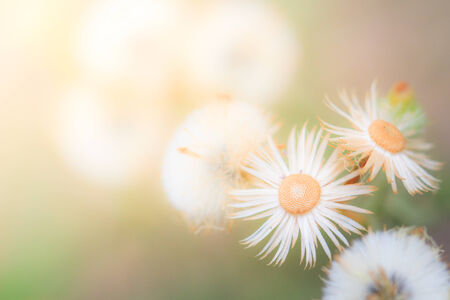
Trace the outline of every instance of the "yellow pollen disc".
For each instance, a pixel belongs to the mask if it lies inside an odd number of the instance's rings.
[[[283,180],[279,188],[278,197],[280,205],[286,212],[293,214],[303,214],[309,212],[316,206],[320,199],[321,193],[321,189],[319,183],[315,179],[308,175],[304,174],[295,174],[287,177]]]
[[[405,147],[406,142],[404,137],[400,130],[392,124],[388,122],[381,120],[375,120],[369,127],[368,131],[371,138],[376,144],[385,150],[393,153],[397,153],[402,151]]]

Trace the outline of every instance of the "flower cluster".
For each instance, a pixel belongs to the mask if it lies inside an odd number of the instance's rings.
[[[285,262],[289,252],[298,242],[300,246],[300,263],[305,262],[305,268],[314,266],[319,245],[331,260],[332,252],[327,240],[340,250],[350,245],[344,233],[362,234],[366,229],[349,214],[366,214],[371,212],[348,202],[360,196],[368,196],[376,192],[376,187],[366,184],[383,172],[394,193],[398,192],[400,181],[410,195],[437,190],[439,180],[430,173],[439,169],[441,164],[429,158],[426,153],[432,146],[422,139],[424,116],[410,88],[404,83],[399,83],[384,97],[377,97],[374,84],[364,102],[341,92],[340,98],[344,108],[329,100],[325,101],[329,107],[349,122],[350,127],[339,127],[321,119],[322,128],[309,128],[305,123],[300,130],[292,129],[285,147],[274,142],[273,127],[265,114],[253,106],[229,100],[222,100],[193,113],[178,130],[167,153],[163,175],[164,186],[171,201],[196,228],[224,228],[225,219],[264,220],[261,226],[241,242],[250,248],[266,241],[259,255],[262,259],[274,252],[270,264],[280,265]],[[324,291],[325,299],[444,299],[448,292],[449,277],[445,265],[440,261],[439,253],[429,239],[420,237],[409,228],[390,231],[370,233],[345,251],[331,266]]]

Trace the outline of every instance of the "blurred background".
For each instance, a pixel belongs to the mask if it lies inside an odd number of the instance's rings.
[[[345,88],[363,97],[373,80],[377,79],[379,94],[385,95],[393,83],[403,79],[411,84],[428,117],[426,138],[436,145],[431,156],[446,163],[438,177],[442,179],[441,188],[437,193],[410,198],[403,189],[395,198],[389,190],[356,202],[378,213],[359,221],[376,229],[398,225],[425,225],[444,250],[450,251],[450,170],[449,166],[450,98],[450,22],[448,1],[330,1],[259,0],[254,1],[162,0],[79,0],[0,0],[0,226],[0,299],[302,299],[320,299],[323,274],[321,268],[328,264],[321,249],[316,269],[305,270],[298,263],[298,244],[282,267],[272,267],[254,257],[259,249],[246,250],[238,242],[259,225],[237,222],[231,232],[209,232],[194,236],[163,194],[160,181],[160,163],[166,144],[175,128],[191,110],[205,104],[218,93],[226,92],[234,98],[260,105],[272,113],[283,124],[278,136],[282,140],[293,125],[306,121],[317,122],[317,115],[332,122],[336,116],[323,104],[324,95],[335,99],[339,90]]]

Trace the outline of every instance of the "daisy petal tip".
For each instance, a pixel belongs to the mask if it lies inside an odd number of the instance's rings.
[[[372,193],[378,191],[378,187],[376,186],[368,186],[369,192]]]
[[[362,229],[355,231],[355,235],[356,234],[360,236],[363,236],[366,231],[367,233],[367,229],[363,228]]]

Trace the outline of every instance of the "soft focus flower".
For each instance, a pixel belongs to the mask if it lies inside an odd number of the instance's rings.
[[[365,209],[342,203],[354,198],[359,195],[364,195],[374,191],[374,187],[357,184],[345,184],[348,180],[354,177],[358,171],[339,177],[345,171],[344,160],[339,157],[341,151],[335,150],[327,160],[323,160],[328,141],[327,137],[320,141],[322,130],[308,133],[304,126],[299,137],[293,129],[289,138],[287,148],[287,165],[271,139],[269,139],[269,152],[261,150],[257,153],[250,156],[248,162],[249,166],[243,169],[260,180],[257,188],[236,190],[232,192],[233,198],[241,202],[230,205],[241,210],[234,214],[234,218],[259,219],[269,217],[259,229],[242,242],[253,247],[273,232],[272,236],[260,253],[264,258],[278,246],[278,250],[270,263],[282,264],[286,258],[290,248],[294,246],[299,235],[301,242],[301,262],[306,257],[306,265],[315,264],[317,239],[326,253],[331,259],[331,252],[323,236],[328,236],[336,246],[340,247],[339,238],[344,244],[348,245],[346,238],[337,229],[337,225],[345,231],[357,233],[364,228],[356,222],[337,211],[348,210],[363,213],[369,213]]]
[[[129,99],[116,101],[105,95],[100,90],[88,87],[75,87],[70,89],[61,100],[57,109],[57,130],[56,135],[61,155],[71,168],[91,181],[110,187],[127,185],[136,177],[138,173],[151,166],[151,162],[161,154],[162,150],[160,144],[164,134],[165,123],[162,111],[155,112],[152,105],[150,109],[145,109],[145,105],[135,103]]]
[[[413,89],[406,82],[400,81],[392,86],[389,92],[387,99],[381,99],[379,100],[384,107],[391,112],[391,115],[394,120],[401,122],[406,115],[415,121],[410,123],[412,127],[419,132],[421,132],[425,124],[425,117],[421,107],[417,101]]]
[[[429,157],[423,153],[433,147],[418,136],[419,129],[416,122],[421,122],[421,118],[414,112],[405,111],[401,114],[390,106],[384,104],[382,100],[377,99],[375,92],[375,85],[373,85],[370,94],[363,105],[354,97],[350,99],[346,94],[341,94],[341,99],[349,112],[344,111],[328,100],[328,104],[331,108],[350,122],[353,128],[339,127],[323,122],[329,132],[338,136],[329,140],[337,143],[347,151],[349,156],[362,162],[364,172],[370,171],[369,182],[378,174],[381,168],[385,171],[388,182],[392,185],[393,192],[397,192],[396,177],[400,179],[409,193],[413,195],[425,191],[438,190],[438,180],[425,170],[438,170],[441,164],[428,158]]]
[[[449,274],[445,263],[440,260],[439,251],[427,238],[414,234],[411,229],[402,229],[370,233],[361,240],[357,241],[337,258],[333,262],[329,270],[323,297],[324,300],[358,300],[362,299],[373,300],[391,299],[400,300],[447,300],[449,295]]]
[[[246,183],[246,179],[240,168],[242,163],[247,157],[250,152],[256,150],[264,141],[273,128],[267,115],[257,108],[249,104],[225,99],[221,99],[191,113],[179,127],[172,139],[167,151],[163,164],[163,185],[170,201],[185,217],[189,225],[198,230],[205,228],[222,229],[226,223],[226,207],[228,200],[228,192],[230,188],[241,186]]]
[[[187,50],[184,57],[186,68],[186,76],[190,83],[190,88],[195,89],[208,93],[225,92],[234,97],[252,102],[265,103],[273,102],[279,99],[291,82],[298,65],[300,52],[298,43],[295,35],[283,17],[276,9],[261,1],[238,1],[213,1],[209,2],[186,38]]]
[[[151,96],[152,101],[165,99],[173,82],[176,62],[175,56],[177,35],[183,18],[183,8],[178,0],[110,0],[96,2],[83,17],[76,38],[74,48],[76,58],[81,67],[81,71],[90,79],[97,83],[112,85],[121,85],[138,93],[144,93]]]
[[[390,104],[393,105],[405,104],[407,105],[411,103],[414,99],[415,98],[414,93],[410,86],[406,83],[406,82],[402,81],[397,83],[393,86],[389,92],[389,96]]]

